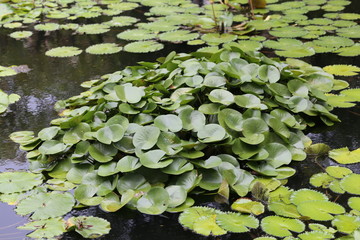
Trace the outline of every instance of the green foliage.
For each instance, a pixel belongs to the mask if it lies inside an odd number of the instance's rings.
[[[33,33],[30,31],[18,31],[11,33],[9,36],[16,39],[20,39],[29,38],[31,36],[32,36]]]
[[[27,230],[31,230],[32,232],[26,236],[33,238],[38,239],[49,239],[60,236],[61,235],[65,232],[66,232],[66,224],[64,220],[60,218],[52,218],[50,219],[33,221],[25,224],[25,225],[18,227],[18,229]]]
[[[71,210],[75,203],[75,201],[72,195],[68,193],[61,193],[51,192],[49,193],[41,193],[34,195],[28,197],[24,199],[17,205],[16,212],[21,215],[26,215],[32,213],[31,219],[35,220],[39,220],[61,216],[67,213]]]
[[[82,53],[82,50],[76,47],[66,46],[62,46],[64,47],[59,47],[48,50],[45,54],[46,55],[52,57],[71,57],[76,56]]]
[[[0,193],[6,193],[4,194],[23,192],[29,190],[42,183],[42,176],[38,174],[28,173],[30,172],[4,172],[0,173]]]
[[[124,46],[124,50],[128,52],[139,53],[153,52],[156,51],[160,50],[164,47],[163,44],[155,42],[156,41],[140,41],[136,42],[130,43]]]
[[[99,44],[96,44],[89,47],[85,50],[87,53],[99,55],[108,54],[113,54],[121,51],[122,49],[122,47],[120,47],[116,44],[114,43],[103,43]]]
[[[346,147],[342,148],[336,149],[334,149],[329,152],[329,157],[333,159],[339,163],[344,164],[351,164],[360,162],[360,157],[359,159],[360,153],[360,148],[355,150],[351,151]]]
[[[140,29],[131,29],[122,32],[117,35],[117,38],[128,40],[147,40],[152,39],[156,37],[156,34],[152,33],[151,31]]]
[[[360,195],[360,187],[356,182],[360,180],[360,175],[358,174],[353,173],[346,176],[340,181],[340,185],[342,189],[343,189],[347,192],[351,194]]]
[[[270,235],[276,236],[279,237],[283,237],[292,236],[292,232],[301,232],[305,230],[305,224],[299,220],[298,219],[294,219],[286,218],[278,216],[268,216],[264,218],[263,218],[261,222],[261,227],[263,231]]]
[[[258,220],[252,216],[248,215],[242,215],[238,213],[228,212],[223,212],[212,208],[204,207],[192,207],[185,210],[179,217],[179,222],[185,227],[190,229],[199,234],[207,236],[212,235],[216,236],[225,234],[228,232],[233,232],[238,233],[247,232],[251,229],[248,228],[258,228],[259,224]]]
[[[20,96],[16,94],[9,94],[9,95],[4,92],[0,89],[0,114],[5,112],[8,108],[10,104],[12,104],[16,102],[20,99]],[[1,71],[1,67],[2,68],[0,65],[0,76],[3,75],[7,75],[12,74],[12,69]],[[16,75],[16,72],[15,73]]]
[[[101,218],[89,216],[80,216],[76,217],[72,217],[67,220],[67,223],[70,227],[75,229],[75,231],[85,238],[97,238],[101,236],[109,233],[110,229],[110,223],[106,220]]]
[[[325,66],[323,69],[327,72],[334,75],[345,76],[351,76],[358,75],[358,73],[356,73],[360,71],[360,68],[352,65],[343,65],[339,64],[337,65],[333,65]]]

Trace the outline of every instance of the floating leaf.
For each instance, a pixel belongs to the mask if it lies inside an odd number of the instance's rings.
[[[47,23],[43,24],[38,24],[34,26],[34,29],[38,31],[55,31],[59,29],[60,27],[60,25],[56,23]]]
[[[297,208],[299,212],[301,215],[309,217],[314,220],[320,221],[324,221],[331,220],[334,218],[332,214],[342,214],[346,211],[345,210],[341,205],[331,202],[324,200],[313,200],[311,201],[307,201],[300,203],[297,204]]]
[[[166,114],[168,115],[163,115],[159,116],[154,119],[154,125],[160,129],[162,131],[166,131],[177,132],[181,130],[182,128],[182,123],[181,119],[177,116],[172,114]]]
[[[245,198],[239,198],[241,199],[237,199],[231,206],[232,209],[238,211],[242,213],[250,213],[255,215],[259,215],[263,213],[264,211],[264,206],[262,203]]]
[[[117,38],[128,40],[134,40],[132,41],[139,40],[145,40],[152,39],[156,37],[156,34],[155,34],[150,31],[142,29],[132,29],[119,33],[117,36]]]
[[[75,227],[75,231],[85,238],[97,238],[109,233],[110,229],[110,223],[106,220],[101,218],[89,216],[80,216],[76,217],[72,217],[67,220],[67,224]]]
[[[319,37],[318,39],[313,41],[314,44],[327,47],[334,47],[332,48],[341,47],[345,47],[353,45],[354,43],[352,40],[344,37],[332,36],[322,36],[324,37]]]
[[[220,125],[216,124],[208,124],[204,126],[202,127],[204,128],[199,129],[198,134],[197,132],[198,138],[200,138],[202,142],[212,142],[221,141],[226,135],[226,131]]]
[[[344,167],[336,166],[330,166],[325,169],[327,173],[331,176],[335,178],[342,178],[352,173],[352,170],[348,168]]]
[[[293,204],[287,204],[283,202],[274,202],[270,204],[269,203],[268,208],[269,210],[275,212],[275,214],[279,215],[280,216],[294,218],[300,218],[301,216],[297,210],[297,207]]]
[[[351,194],[353,194],[360,195],[360,185],[356,183],[360,180],[360,175],[358,174],[353,173],[346,176],[340,181],[340,185],[342,189],[343,189],[347,192]]]
[[[349,207],[350,207],[355,210],[360,211],[360,197],[351,197],[348,199],[348,203]]]
[[[299,238],[303,240],[323,239],[330,239],[334,238],[334,235],[330,233],[321,231],[308,231],[310,232],[305,232],[301,234],[298,235]]]
[[[158,38],[163,41],[178,42],[188,41],[193,40],[199,37],[199,34],[197,33],[191,33],[190,31],[186,30],[176,30],[174,31],[173,31],[162,33],[158,35]]]
[[[114,43],[103,43],[99,44],[96,44],[89,47],[85,50],[87,53],[99,55],[106,54],[113,54],[121,51],[122,49],[122,47],[120,47],[116,44]]]
[[[309,183],[310,181],[310,184],[316,187],[319,187],[328,188],[330,183],[334,180],[334,178],[326,173],[317,173],[319,174],[315,174],[312,176],[311,177]]]
[[[77,32],[81,34],[100,34],[105,33],[109,31],[110,31],[110,27],[108,25],[102,24],[84,24],[86,25],[82,25],[77,28]]]
[[[335,216],[331,223],[338,231],[343,233],[350,234],[352,233],[360,227],[360,217],[356,216],[346,215],[337,215],[339,216]]]
[[[153,147],[156,143],[160,134],[160,132],[159,128],[152,126],[145,126],[141,128],[140,128],[136,131],[133,139],[133,143],[135,147],[143,149],[149,149]]]
[[[265,233],[275,236],[280,237],[292,236],[292,233],[289,231],[296,232],[303,232],[305,229],[305,224],[300,221],[301,220],[295,219],[291,219],[278,216],[269,216],[262,219],[261,223],[261,227]]]
[[[124,50],[128,52],[139,53],[154,52],[163,49],[164,45],[160,43],[158,43],[154,41],[140,41],[136,42],[130,43],[124,46]]]
[[[29,190],[42,183],[42,176],[38,174],[35,174],[27,172],[4,172],[0,173],[0,193],[5,193],[5,194],[21,192]]]
[[[216,213],[214,209],[205,207],[194,207],[186,209],[183,213],[180,214],[179,219],[180,224],[185,227],[189,228],[195,232],[207,236],[212,235],[216,236],[226,234],[226,231],[219,226],[216,222]]]
[[[63,46],[65,47],[60,47],[54,48],[50,50],[49,50],[44,54],[51,57],[71,57],[76,56],[82,53],[82,50],[76,47],[75,47]]]
[[[325,201],[329,199],[327,197],[325,194],[318,192],[314,190],[308,189],[301,189],[299,190],[298,190],[293,193],[292,194],[290,199],[293,204],[298,205],[305,202],[315,200],[321,200]]]
[[[43,238],[49,239],[60,236],[61,235],[65,232],[66,232],[66,227],[65,222],[63,219],[59,218],[50,218],[52,219],[33,221],[29,222],[22,226],[18,227],[18,229],[27,230],[31,230],[32,232],[26,236],[33,238],[40,239],[45,239]]]
[[[148,214],[155,215],[163,213],[167,208],[169,204],[170,198],[169,194],[164,188],[160,187],[153,187],[143,196],[137,201],[137,208],[140,212]]]
[[[329,152],[329,157],[333,159],[339,163],[344,164],[351,164],[360,162],[360,148],[355,150],[351,151],[346,147],[343,148],[335,149],[334,149]]]
[[[213,33],[209,33],[205,34],[200,38],[208,44],[211,45],[219,45],[219,44],[233,41],[237,39],[237,36],[235,35],[224,33],[225,34]]]
[[[250,227],[254,229],[258,228],[259,224],[258,220],[254,217],[250,215],[242,215],[238,213],[226,212],[228,213],[221,213],[216,215],[216,223],[222,228],[227,231],[237,233],[248,232]]]
[[[339,64],[337,65],[330,65],[323,68],[324,70],[325,71],[331,74],[341,76],[352,76],[360,74],[356,72],[360,72],[360,68],[352,65],[345,65]]]
[[[32,213],[31,219],[38,220],[56,217],[61,216],[67,213],[71,210],[74,205],[75,201],[73,197],[70,193],[63,193],[51,192],[49,193],[41,193],[34,195],[32,195],[24,199],[17,205],[16,212],[20,215],[26,215]]]
[[[30,38],[28,37],[32,36],[33,33],[30,31],[18,31],[11,33],[9,36],[16,39],[21,39]]]

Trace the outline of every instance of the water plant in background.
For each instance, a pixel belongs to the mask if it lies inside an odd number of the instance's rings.
[[[149,1],[132,0],[128,2],[96,1],[91,0],[83,1],[53,1],[27,0],[25,1],[10,1],[6,3],[1,3],[5,13],[2,17],[0,23],[4,28],[15,29],[9,36],[18,39],[31,37],[31,30],[28,26],[33,23],[35,31],[44,31],[48,33],[62,29],[72,31],[76,34],[111,34],[110,30],[114,29],[122,31],[116,36],[120,39],[120,45],[125,51],[137,53],[153,52],[163,49],[164,42],[179,43],[186,43],[190,45],[218,45],[239,39],[239,44],[246,46],[243,39],[272,35],[277,41],[273,40],[257,39],[258,43],[263,41],[266,48],[276,48],[275,54],[284,57],[294,57],[299,58],[313,55],[317,53],[334,53],[344,56],[359,56],[358,37],[359,27],[356,21],[360,18],[360,14],[350,13],[337,13],[350,3],[350,1],[290,1],[281,3],[277,1],[243,0],[213,1],[200,7],[189,0],[181,0],[173,1],[163,0],[155,2]],[[123,16],[127,11],[139,8],[144,11],[144,22],[134,17]],[[111,17],[111,19],[98,23],[86,23],[79,24],[79,20],[96,18],[101,16]],[[323,17],[309,18],[309,12],[322,10]],[[15,31],[19,28],[29,28],[25,31]],[[251,6],[251,11],[247,10],[246,5]],[[110,51],[116,53],[122,50],[118,47],[118,51]],[[136,28],[127,29],[135,24]],[[261,42],[257,50],[262,48]],[[136,41],[129,43],[123,41]],[[104,48],[104,54],[108,54]],[[61,21],[66,18],[66,22]],[[70,54],[66,57],[74,56]]]
[[[23,188],[28,193],[18,190],[12,193],[1,191],[0,200],[17,204],[16,211],[21,215],[31,214],[32,222],[24,227],[35,231],[32,236],[43,236],[35,221],[48,221],[58,230],[51,233],[55,236],[72,228],[69,220],[61,217],[74,207],[97,206],[108,212],[114,212],[126,206],[146,214],[160,214],[164,212],[181,212],[195,204],[195,193],[203,192],[221,196],[227,201],[232,196],[255,196],[258,201],[237,200],[231,207],[243,213],[227,213],[205,209],[187,210],[180,219],[181,223],[199,233],[219,235],[229,232],[246,232],[250,228],[258,228],[258,221],[247,213],[262,215],[265,205],[280,216],[264,218],[261,225],[264,231],[275,236],[287,236],[290,232],[275,233],[276,228],[270,224],[281,223],[291,231],[303,232],[303,223],[299,220],[285,220],[289,217],[306,216],[317,220],[318,213],[310,212],[305,206],[311,203],[314,209],[321,207],[327,219],[333,219],[333,214],[344,214],[343,208],[323,197],[314,199],[310,193],[297,194],[289,201],[270,200],[279,197],[273,194],[280,188],[283,193],[282,181],[293,175],[296,171],[288,165],[293,161],[303,161],[306,157],[305,148],[311,145],[311,140],[302,132],[319,120],[328,126],[340,120],[332,113],[333,107],[327,103],[327,94],[334,90],[348,87],[340,80],[336,80],[322,69],[291,58],[286,62],[271,59],[258,52],[243,52],[237,44],[229,43],[223,49],[210,53],[203,50],[189,54],[177,54],[173,52],[155,62],[145,62],[82,84],[88,90],[79,95],[57,103],[57,108],[63,117],[53,120],[50,127],[45,128],[36,135],[30,131],[15,132],[9,137],[25,150],[34,176],[48,175],[43,184],[29,180]],[[86,237],[97,231],[99,234],[108,232],[108,225],[104,223],[104,229],[91,228],[89,235],[76,228],[79,233]],[[61,199],[60,207],[55,211],[51,206]],[[192,218],[197,214],[197,219],[189,220],[188,215]],[[353,181],[353,177],[343,182]],[[356,190],[345,190],[352,193]]]

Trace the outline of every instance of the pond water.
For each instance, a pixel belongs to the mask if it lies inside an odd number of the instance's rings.
[[[27,165],[24,152],[19,150],[17,145],[8,138],[9,134],[15,131],[30,130],[37,132],[44,127],[48,127],[51,120],[57,117],[57,113],[52,109],[55,102],[78,94],[83,90],[80,86],[81,82],[94,79],[104,74],[113,72],[140,61],[152,61],[172,50],[179,52],[189,52],[194,49],[183,45],[167,45],[164,50],[149,54],[133,54],[122,52],[117,54],[101,56],[86,54],[70,58],[52,58],[45,56],[45,50],[62,45],[72,45],[82,47],[104,42],[117,42],[114,32],[96,36],[82,35],[72,35],[70,31],[59,31],[47,35],[41,32],[35,32],[31,38],[21,41],[15,40],[7,36],[10,31],[6,30],[0,30],[0,65],[27,65],[32,70],[27,73],[22,73],[12,77],[8,77],[0,79],[0,89],[21,95],[21,100],[10,106],[10,110],[5,115],[0,117],[1,132],[0,137],[0,171],[27,169]],[[177,221],[177,214],[166,214],[158,216],[151,216],[128,210],[122,210],[117,213],[105,213],[95,207],[80,211],[73,211],[74,215],[87,214],[106,218],[111,222],[112,228],[111,233],[102,239],[167,239],[178,240],[203,238],[188,231],[184,231]],[[338,110],[334,113],[339,115],[342,122],[331,128],[323,129],[315,129],[309,135],[313,141],[327,143],[330,147],[335,148],[347,146],[351,149],[360,148],[360,129],[357,125],[360,121],[360,109],[358,105],[352,109]],[[0,203],[0,240],[11,239],[26,239],[26,232],[15,229],[27,220],[14,214],[13,207]],[[319,167],[310,160],[292,165],[299,171],[293,181],[297,183],[291,187],[305,187],[311,174],[321,171]],[[322,66],[333,64],[348,64],[359,65],[359,58],[347,58],[329,54],[321,54],[307,59],[311,64]],[[253,239],[256,235],[229,234],[217,239]],[[346,9],[353,12],[360,10],[360,1],[353,0],[352,4]],[[351,78],[341,78],[350,81],[351,87],[360,87],[360,77]],[[77,234],[68,234],[62,239],[81,239]],[[333,164],[328,160],[324,160],[321,164],[328,165]],[[354,172],[360,173],[360,167],[353,167]]]

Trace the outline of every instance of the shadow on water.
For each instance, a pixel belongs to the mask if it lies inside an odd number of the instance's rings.
[[[44,55],[45,51],[51,48],[61,46],[77,46],[83,49],[93,44],[105,42],[117,42],[121,45],[126,43],[114,38],[114,32],[101,35],[72,35],[70,31],[60,31],[49,34],[34,31],[34,35],[26,40],[18,41],[8,37],[9,31],[4,29],[0,34],[0,65],[28,65],[32,70],[27,73],[21,73],[13,77],[1,78],[0,83],[0,88],[6,92],[17,93],[22,97],[20,101],[10,106],[10,111],[0,118],[1,133],[0,138],[0,172],[12,169],[26,169],[27,165],[24,152],[20,151],[17,144],[10,141],[8,135],[14,131],[31,130],[37,132],[41,129],[48,126],[51,120],[57,117],[57,113],[53,110],[53,106],[56,101],[76,95],[84,90],[79,86],[81,82],[97,78],[104,74],[116,71],[140,61],[153,61],[157,58],[165,55],[172,50],[179,52],[189,52],[193,49],[185,45],[167,45],[163,51],[149,54],[134,54],[123,52],[117,54],[100,56],[83,53],[77,57],[67,58],[51,58]],[[211,239],[192,234],[190,231],[184,231],[178,223],[177,214],[165,214],[158,216],[150,216],[126,209],[116,213],[105,213],[95,206],[84,210],[73,211],[71,215],[90,215],[99,216],[107,219],[111,222],[112,228],[110,234],[100,239],[128,240],[153,239],[169,239],[173,240],[194,239]],[[332,128],[315,129],[309,135],[315,143],[320,142],[326,143],[335,148],[347,146],[351,149],[360,148],[360,129],[356,126],[360,121],[360,109],[358,105],[356,108],[338,110],[334,113],[340,116],[341,123]],[[26,232],[15,229],[20,225],[27,220],[14,214],[13,207],[0,203],[0,240],[13,239],[25,239]],[[309,176],[322,170],[317,164],[310,160],[292,164],[298,171],[297,177],[293,177],[291,187],[307,187]],[[312,64],[322,66],[340,63],[358,65],[359,58],[346,58],[331,54],[320,54],[308,59]],[[241,239],[246,240],[255,238],[257,234],[229,234],[215,239]],[[346,78],[350,83],[351,87],[360,87],[360,78]],[[346,10],[360,9],[360,1],[354,1]],[[79,235],[73,233],[64,235],[63,239],[82,239]],[[328,159],[320,161],[321,166],[334,164]],[[354,167],[353,171],[360,173],[359,167]]]

